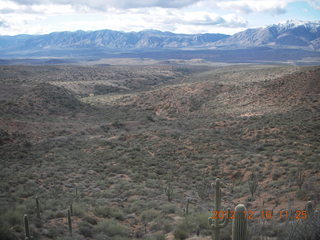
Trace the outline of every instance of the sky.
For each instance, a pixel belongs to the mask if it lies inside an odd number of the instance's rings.
[[[320,21],[320,0],[307,0],[303,1],[289,0],[92,0],[88,1],[84,0],[0,0],[0,35],[37,34],[43,34],[60,31],[93,30],[109,29],[128,32],[149,29],[179,33],[197,34],[202,33],[216,33],[233,34],[249,28],[261,27],[274,24],[283,23],[289,20]]]

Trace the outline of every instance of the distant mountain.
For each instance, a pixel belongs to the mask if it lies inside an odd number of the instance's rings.
[[[56,32],[44,35],[28,35],[6,36],[0,36],[0,49],[13,51],[34,50],[47,49],[45,50],[56,49],[103,48],[112,49],[134,49],[167,48],[180,48],[201,46],[202,47],[213,43],[214,42],[228,37],[228,35],[222,34],[176,34],[169,32],[164,32],[153,30],[148,30],[137,32],[124,32],[108,30],[101,30],[97,31],[87,31],[65,32]]]
[[[42,35],[32,35],[0,36],[0,59],[0,64],[10,64],[7,59],[37,59],[40,57],[43,59],[56,58],[42,64],[54,64],[65,63],[76,60],[94,60],[104,58],[124,58],[131,57],[161,59],[188,59],[199,58],[214,61],[235,61],[246,62],[250,61],[279,60],[283,61],[319,57],[320,51],[320,21],[313,22],[291,21],[287,21],[286,23],[268,26],[263,28],[249,29],[235,34],[231,36],[223,34],[177,34],[169,32],[163,32],[155,30],[146,30],[138,32],[125,32],[109,30],[65,32],[58,32]]]
[[[273,25],[262,28],[248,29],[242,32],[237,33],[225,39],[216,42],[214,45],[218,47],[235,48],[260,47],[262,46],[281,47],[299,47],[308,48],[314,50],[320,50],[320,21],[314,22],[293,21],[291,20],[281,24]]]

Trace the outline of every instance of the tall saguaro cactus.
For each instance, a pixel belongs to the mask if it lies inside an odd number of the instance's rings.
[[[247,209],[246,208],[243,204],[238,204],[235,209],[235,213],[234,218],[232,224],[232,240],[247,240],[247,220],[246,213]]]
[[[254,193],[255,193],[257,189],[259,184],[258,185],[258,180],[256,175],[253,173],[252,173],[248,182],[249,186],[249,189],[252,197],[253,199]]]
[[[68,222],[69,232],[72,237],[72,229],[71,214],[69,208],[68,210]]]
[[[73,204],[71,202],[69,209],[70,207],[70,213],[72,217],[73,214]]]
[[[209,218],[209,224],[214,230],[214,240],[219,240],[220,238],[220,229],[226,227],[229,221],[229,208],[228,211],[228,215],[226,216],[222,219],[219,218],[219,213],[221,209],[221,197],[220,180],[221,179],[217,178],[215,184],[215,206],[214,210],[216,214],[217,212],[218,217],[214,218],[216,219]]]
[[[187,200],[185,211],[185,215],[188,216],[189,212],[189,208],[190,200],[188,197]]]
[[[25,234],[25,240],[30,240],[32,239],[30,235],[29,224],[29,222],[28,217],[25,213],[24,218]]]
[[[40,210],[40,206],[38,197],[36,197],[35,201],[36,199],[36,204],[37,218],[40,219],[41,217]]]
[[[173,194],[173,187],[171,183],[169,182],[165,188],[165,193],[167,196],[169,202],[173,201],[172,200]]]

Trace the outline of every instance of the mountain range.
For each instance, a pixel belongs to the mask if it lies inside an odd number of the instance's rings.
[[[80,31],[82,30],[74,32],[56,32],[44,35],[28,35],[6,36],[0,36],[0,49],[15,50],[44,49],[63,49],[96,48],[121,49],[168,48],[198,47],[202,47],[230,36],[223,34],[176,34],[169,32],[163,32],[155,30],[146,30],[138,32],[124,32],[109,30],[87,31]]]
[[[248,29],[242,32],[237,33],[229,37],[219,41],[214,44],[215,46],[234,47],[244,48],[245,47],[267,46],[282,47],[303,47],[315,50],[320,50],[320,21],[316,22],[288,21],[285,23],[268,26],[263,28]]]
[[[30,35],[0,36],[0,57],[4,58],[44,56],[67,56],[74,52],[95,56],[104,52],[105,54],[157,50],[227,50],[257,48],[264,47],[280,49],[301,49],[312,52],[319,52],[320,48],[320,21],[311,22],[293,21],[287,21],[286,23],[276,24],[261,28],[249,29],[232,35],[208,33],[202,34],[177,34],[169,32],[163,32],[155,30],[146,30],[138,32],[125,32],[109,30],[87,31],[63,32],[58,32],[42,35]]]

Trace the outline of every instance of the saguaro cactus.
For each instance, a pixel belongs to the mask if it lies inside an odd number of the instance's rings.
[[[188,197],[187,200],[185,211],[185,215],[188,216],[189,212],[189,208],[190,200]]]
[[[68,210],[68,222],[69,232],[72,237],[72,229],[71,214],[69,208]]]
[[[299,169],[297,174],[296,181],[299,188],[300,191],[304,182],[304,173],[302,169]]]
[[[238,204],[235,209],[235,213],[234,218],[232,224],[232,240],[246,240],[247,238],[247,224],[246,207],[242,204]]]
[[[306,212],[307,210],[307,215],[310,220],[313,216],[314,214],[314,209],[312,201],[308,201],[305,207]]]
[[[165,194],[167,195],[169,203],[170,202],[172,201],[173,193],[173,187],[171,183],[169,182],[165,188]]]
[[[73,204],[71,202],[70,207],[70,214],[73,215]]]
[[[257,176],[253,173],[252,173],[249,180],[248,185],[249,183],[249,188],[252,198],[258,187],[258,181]]]
[[[219,240],[220,238],[220,229],[226,227],[229,221],[229,209],[227,210],[228,214],[222,219],[219,218],[220,215],[219,215],[221,204],[221,198],[220,179],[218,178],[216,179],[215,188],[215,206],[214,210],[217,215],[219,216],[214,219],[213,220],[211,216],[209,219],[209,224],[214,230],[214,240]]]
[[[25,234],[25,240],[30,240],[32,239],[30,235],[29,224],[29,222],[28,217],[25,213],[24,218]]]
[[[37,218],[40,219],[41,217],[40,210],[40,206],[38,197],[36,197],[35,201],[36,199],[36,204]]]

